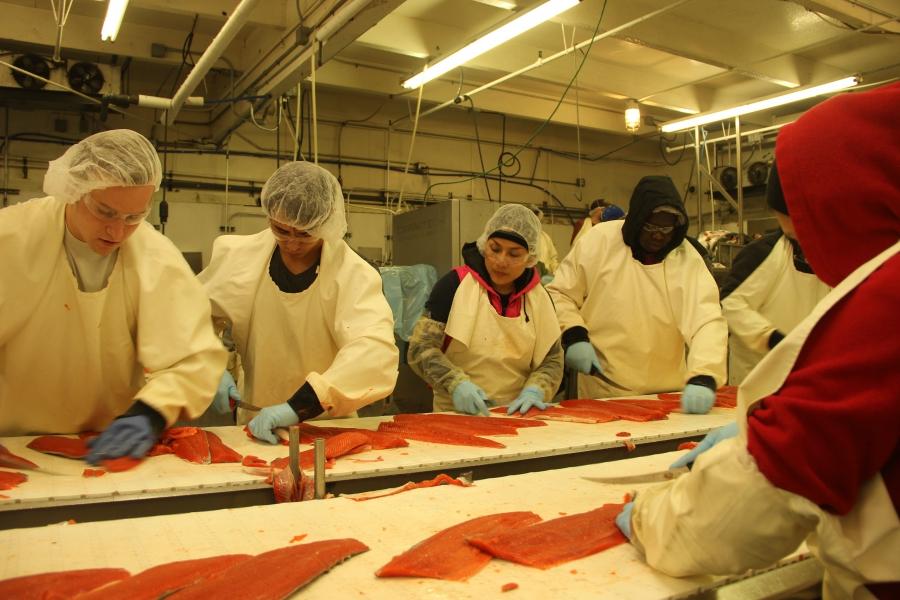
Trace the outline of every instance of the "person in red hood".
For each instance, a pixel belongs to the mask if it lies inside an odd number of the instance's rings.
[[[531,408],[544,409],[562,380],[563,360],[558,319],[549,295],[540,282],[540,275],[535,267],[539,251],[541,223],[528,207],[509,203],[500,207],[488,221],[482,234],[475,243],[466,243],[462,252],[465,264],[451,271],[436,283],[410,339],[408,363],[434,390],[433,410],[487,415],[488,404],[509,405],[508,413],[518,412],[525,414]]]
[[[844,94],[818,105],[779,133],[775,151],[777,167],[767,193],[784,227],[792,227],[808,261],[818,277],[835,289],[759,363],[737,391],[743,418],[715,433],[675,464],[689,464],[696,457],[692,471],[671,483],[642,491],[616,522],[653,567],[671,575],[731,574],[768,566],[796,549],[803,540],[825,567],[824,598],[900,598],[900,310],[900,134],[900,83],[865,92]],[[853,218],[834,218],[851,205]]]

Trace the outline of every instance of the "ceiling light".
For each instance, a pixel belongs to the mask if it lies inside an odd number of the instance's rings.
[[[858,84],[859,80],[856,76],[850,76],[842,79],[819,85],[796,89],[790,92],[724,110],[702,114],[687,118],[668,122],[661,126],[661,131],[667,133],[674,132],[713,122],[721,121],[738,116],[764,110],[852,87]]]
[[[118,34],[126,8],[128,4],[128,0],[109,0],[106,14],[101,31],[101,41],[107,41],[114,42]]]
[[[625,126],[628,131],[634,133],[640,128],[641,120],[641,115],[639,105],[637,101],[633,99],[629,99],[626,105],[625,116]]]
[[[422,72],[402,83],[404,88],[414,89],[435,78],[461,65],[570,8],[578,4],[580,0],[549,0],[536,8],[519,16],[429,67],[425,68]]]

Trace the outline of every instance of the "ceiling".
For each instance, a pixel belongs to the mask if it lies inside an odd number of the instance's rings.
[[[455,97],[483,109],[540,121],[552,114],[555,122],[624,135],[623,111],[629,98],[639,101],[645,118],[641,133],[656,131],[655,124],[699,112],[715,110],[808,85],[859,73],[867,85],[900,78],[900,0],[583,0],[576,7],[422,87],[422,110],[453,105]],[[317,49],[316,85],[380,95],[416,97],[417,91],[404,90],[400,83],[430,62],[459,48],[521,11],[540,3],[534,0],[257,0],[214,67],[233,69],[235,96],[290,93],[298,82],[311,76],[311,63],[303,54],[304,48]],[[131,0],[117,42],[100,43],[99,31],[106,3],[98,0],[0,0],[0,47],[10,53],[26,48],[51,53],[58,34],[51,5],[73,4],[62,34],[62,54],[119,64],[131,57],[130,68],[151,80],[180,66],[187,37],[196,62],[240,2],[236,0]],[[235,111],[220,110],[211,124],[213,139],[222,140],[241,123],[250,101]],[[769,125],[805,108],[809,103],[744,117],[748,125]],[[219,93],[230,95],[231,78]],[[191,70],[189,65],[181,67],[181,80]],[[498,82],[499,78],[521,71],[517,76]]]

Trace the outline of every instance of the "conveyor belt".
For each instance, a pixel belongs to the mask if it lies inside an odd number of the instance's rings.
[[[257,553],[288,545],[294,536],[306,534],[305,542],[341,537],[355,537],[371,548],[317,580],[301,592],[304,599],[363,598],[393,600],[397,598],[481,598],[497,596],[503,583],[517,582],[516,598],[671,598],[711,591],[750,577],[715,578],[711,577],[671,578],[649,568],[629,544],[543,571],[495,560],[466,583],[421,579],[378,579],[372,574],[392,557],[443,528],[477,516],[512,510],[532,510],[546,519],[588,510],[607,502],[621,502],[624,491],[642,486],[615,486],[585,481],[580,477],[652,471],[668,465],[677,454],[669,453],[649,457],[478,481],[470,489],[450,486],[420,489],[362,503],[344,498],[127,520],[0,531],[0,579],[55,570],[100,567],[123,567],[134,573],[161,563],[228,553]],[[791,587],[814,584],[819,574],[803,548],[767,572],[769,593],[778,592],[771,576],[783,570],[792,572]]]
[[[453,475],[472,470],[478,479],[595,463],[674,450],[679,443],[689,439],[700,439],[705,433],[732,420],[734,409],[715,409],[708,415],[671,414],[667,420],[644,422],[617,421],[603,424],[548,422],[548,426],[523,429],[515,437],[494,437],[508,447],[501,449],[453,446],[410,441],[410,447],[370,452],[341,459],[326,474],[329,492],[348,493],[391,487],[409,481],[427,479],[442,471]],[[67,520],[89,521],[257,505],[274,502],[271,491],[260,476],[247,473],[239,464],[195,465],[169,455],[150,458],[134,470],[91,479],[80,476],[85,463],[36,453],[26,447],[30,437],[0,439],[9,450],[61,475],[29,472],[29,481],[17,488],[3,493],[9,498],[0,500],[0,529],[40,525]],[[242,455],[252,454],[268,460],[287,455],[287,448],[250,441],[240,427],[208,428]],[[386,416],[315,422],[320,425],[375,428]],[[637,449],[629,453],[624,446],[625,439],[615,434],[628,431]],[[379,457],[381,462],[363,462]]]

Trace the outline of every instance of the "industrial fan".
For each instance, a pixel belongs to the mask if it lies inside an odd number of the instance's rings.
[[[84,62],[79,62],[72,65],[68,71],[67,77],[70,87],[74,90],[83,94],[98,94],[103,87],[105,79],[98,66],[92,63]]]
[[[747,172],[747,177],[751,185],[763,185],[767,182],[769,167],[765,162],[758,161],[751,164],[750,165]]]
[[[16,67],[43,78],[48,79],[50,75],[50,67],[47,61],[43,58],[35,54],[24,54],[14,58],[13,65]],[[12,70],[12,75],[17,84],[23,88],[29,90],[37,90],[42,89],[46,86],[46,82],[16,70]]]

